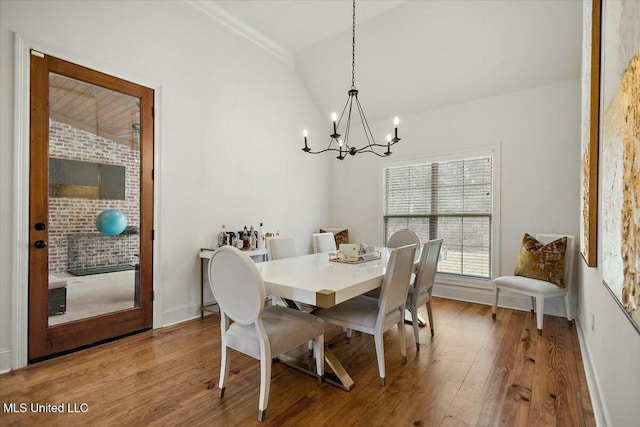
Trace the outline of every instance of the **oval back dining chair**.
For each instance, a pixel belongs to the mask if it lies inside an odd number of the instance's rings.
[[[386,246],[390,248],[395,248],[407,245],[416,244],[419,248],[421,244],[420,239],[416,233],[409,229],[400,229],[391,234],[387,242]]]
[[[421,247],[421,242],[419,236],[413,231],[409,229],[400,229],[391,234],[387,242],[386,246],[390,248],[396,248],[402,246],[413,244],[416,244],[418,249]],[[415,261],[417,261],[417,257],[420,255],[418,250],[416,253],[416,257]],[[412,280],[413,283],[413,277]]]
[[[575,252],[575,237],[571,235],[537,234],[536,238],[540,243],[544,245],[566,236],[567,238],[564,262],[564,288],[560,287],[553,283],[542,280],[520,276],[505,276],[499,277],[493,280],[494,293],[494,299],[492,313],[494,321],[496,318],[499,294],[501,290],[506,290],[517,294],[529,296],[531,300],[531,311],[533,312],[535,306],[538,334],[542,335],[544,310],[544,299],[559,296],[564,296],[567,318],[570,322],[573,319],[572,314],[570,296],[573,283],[573,268]]]
[[[416,349],[420,350],[418,308],[425,304],[426,306],[429,323],[432,337],[434,334],[434,327],[431,303],[431,297],[438,265],[443,239],[437,239],[426,242],[423,246],[421,253],[419,265],[413,285],[409,287],[409,290],[407,298],[406,307],[411,313]]]
[[[333,233],[316,233],[312,235],[313,241],[313,249],[314,253],[320,253],[336,251],[337,249]]]
[[[264,307],[265,291],[264,284],[255,264],[244,252],[229,246],[224,246],[214,252],[209,263],[209,283],[220,309],[221,342],[222,348],[219,387],[219,397],[223,398],[229,373],[230,357],[230,348],[260,360],[260,391],[258,420],[262,421],[266,414],[269,396],[272,358],[313,340],[316,369],[319,381],[323,381],[324,371],[324,322],[315,316],[281,306]]]
[[[361,295],[329,308],[317,310],[315,314],[330,323],[374,336],[380,379],[380,384],[384,387],[386,374],[384,356],[383,333],[397,324],[399,332],[399,339],[404,363],[406,363],[406,348],[404,328],[404,311],[410,279],[413,269],[416,244],[392,249],[382,285],[379,299]]]

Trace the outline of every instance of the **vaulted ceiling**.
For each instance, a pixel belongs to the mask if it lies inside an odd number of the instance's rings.
[[[461,103],[560,81],[580,78],[582,2],[561,0],[460,0],[360,1],[356,6],[356,85],[360,92],[360,99],[370,121]],[[246,1],[187,0],[190,4],[242,36],[261,46],[295,68],[315,103],[323,114],[340,109],[346,100],[351,83],[351,0],[256,0]]]

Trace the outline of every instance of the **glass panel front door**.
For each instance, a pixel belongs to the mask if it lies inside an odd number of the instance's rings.
[[[153,89],[32,50],[30,65],[29,269],[29,360],[33,362],[61,353],[151,328],[153,321],[153,160],[154,146]]]
[[[48,273],[48,325],[56,325],[132,308],[140,305],[140,118],[140,98],[55,73],[49,72],[48,214],[49,240]]]

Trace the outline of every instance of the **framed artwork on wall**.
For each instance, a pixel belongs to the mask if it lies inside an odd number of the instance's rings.
[[[640,333],[640,2],[635,0],[611,1],[604,0],[602,5],[601,122],[600,142],[601,146],[600,159],[602,190],[606,197],[602,202],[602,245],[603,281],[634,326]]]
[[[600,84],[601,14],[601,8],[602,0],[592,0],[586,2],[584,11],[585,23],[583,34],[583,48],[582,105],[581,154],[582,167],[581,172],[581,205],[580,228],[580,253],[589,267],[596,267],[597,243],[597,200],[598,178],[598,152],[599,130]]]

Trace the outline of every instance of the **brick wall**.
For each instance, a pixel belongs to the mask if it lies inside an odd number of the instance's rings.
[[[133,150],[126,146],[50,119],[49,157],[125,166],[125,200],[95,200],[76,198],[49,198],[49,272],[61,272],[67,270],[68,244],[68,234],[73,233],[99,233],[95,225],[95,218],[101,212],[107,209],[120,209],[127,217],[129,226],[139,226],[139,190],[140,186],[139,171],[139,150]],[[92,260],[99,263],[112,261],[115,256],[133,259],[138,252],[137,236],[131,236],[127,239],[135,239],[136,244],[130,245],[133,249],[126,249],[131,253],[121,254],[109,253],[108,237],[96,239],[96,246],[92,248],[89,243],[83,252]],[[113,236],[113,249],[119,252],[122,245],[116,242],[126,236]]]

